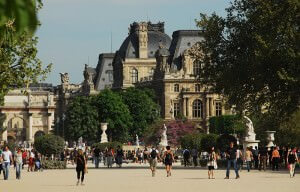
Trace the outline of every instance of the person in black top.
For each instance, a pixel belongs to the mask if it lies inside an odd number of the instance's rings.
[[[297,158],[296,148],[293,148],[289,150],[287,156],[287,160],[290,173],[290,176],[291,178],[295,176],[295,166],[297,161],[298,163],[298,156]]]
[[[229,175],[231,166],[231,164],[233,164],[235,171],[236,175],[236,179],[240,178],[238,171],[237,164],[237,154],[236,156],[237,151],[235,147],[234,148],[234,144],[235,143],[231,142],[229,147],[226,152],[227,162],[227,168],[226,175],[225,179],[229,179]]]
[[[267,148],[262,148],[260,149],[258,154],[259,162],[259,170],[261,171],[262,168],[265,172],[266,168],[266,167],[268,156],[268,148],[266,147]]]
[[[100,156],[100,149],[97,147],[95,147],[93,151],[94,158],[95,168],[99,168]]]
[[[169,145],[168,147],[167,145],[166,150],[163,156],[165,167],[166,165],[167,177],[171,176],[172,162],[174,162],[174,156]]]
[[[78,182],[77,180],[77,185],[79,184],[80,178],[80,172],[81,174],[81,185],[83,185],[84,177],[85,173],[87,172],[86,159],[83,153],[82,149],[79,149],[78,153],[75,159],[76,165],[77,178]]]
[[[123,151],[120,146],[117,146],[116,155],[116,164],[117,164],[120,169],[122,165],[123,155],[124,155]]]

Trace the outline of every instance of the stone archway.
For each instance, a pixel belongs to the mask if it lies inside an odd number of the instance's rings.
[[[40,131],[37,131],[34,135],[34,139],[36,139],[38,137],[45,135],[44,131],[38,130]]]
[[[7,142],[10,143],[16,143],[16,137],[14,136],[9,135],[7,138]]]
[[[9,139],[9,137],[13,138],[15,142],[22,142],[26,140],[26,122],[22,117],[18,116],[15,115],[14,117],[10,118],[7,124],[7,132],[8,138],[6,139]]]

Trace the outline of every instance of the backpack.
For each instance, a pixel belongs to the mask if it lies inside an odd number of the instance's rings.
[[[152,150],[150,154],[151,158],[154,159],[157,157],[157,154],[156,150]]]

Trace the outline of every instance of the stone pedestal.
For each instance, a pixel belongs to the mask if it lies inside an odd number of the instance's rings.
[[[101,131],[102,129],[101,142],[99,143],[104,143],[108,142],[108,140],[107,135],[105,131],[107,130],[107,127],[108,123],[101,123]]]
[[[273,142],[274,142],[275,139],[274,134],[277,132],[275,131],[267,131],[266,130],[268,143],[266,147],[270,148],[275,146]]]
[[[245,138],[243,145],[244,150],[246,150],[246,148],[251,147],[254,149],[256,146],[258,149],[258,143],[261,141],[257,140],[256,139],[256,134],[254,133],[248,133],[248,136],[246,137]]]

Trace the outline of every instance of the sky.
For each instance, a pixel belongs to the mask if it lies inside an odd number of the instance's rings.
[[[45,66],[50,63],[54,64],[51,72],[45,82],[55,85],[60,84],[60,73],[68,72],[69,74],[71,83],[81,83],[83,80],[83,75],[84,63],[92,67],[96,67],[98,62],[98,57],[100,53],[107,53],[117,51],[128,34],[128,28],[131,23],[135,21],[150,21],[153,23],[160,21],[165,22],[165,31],[171,38],[173,31],[185,29],[197,29],[195,23],[195,19],[199,19],[200,13],[210,14],[214,12],[221,16],[225,16],[225,8],[229,6],[230,0],[105,0],[43,0],[44,7],[39,11],[39,18],[42,24],[37,31],[35,35],[39,38],[38,49],[38,56]]]

